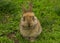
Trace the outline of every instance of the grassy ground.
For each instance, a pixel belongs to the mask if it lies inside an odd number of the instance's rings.
[[[38,37],[34,43],[60,43],[60,0],[32,0],[33,4],[33,11],[38,19],[40,20],[42,27],[43,30],[39,37]],[[22,43],[32,43],[27,40],[21,37],[19,30],[19,24],[22,13],[22,10],[20,5],[23,3],[24,3],[26,8],[28,8],[27,5],[28,7],[27,0],[1,0],[0,3],[0,43],[15,43],[13,42]],[[12,32],[14,36],[14,37],[12,40],[11,37],[9,39],[9,35],[7,35],[11,33]],[[11,34],[11,36],[12,36],[12,35]]]

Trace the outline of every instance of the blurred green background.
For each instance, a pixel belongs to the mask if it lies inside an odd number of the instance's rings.
[[[33,5],[33,11],[38,19],[39,19],[40,22],[41,22],[42,28],[43,29],[42,33],[40,35],[36,40],[34,43],[60,43],[60,0],[31,0]],[[22,10],[22,6],[21,5],[24,3],[24,5],[26,8],[28,8],[28,4],[27,4],[28,0],[0,0],[0,43],[14,43],[14,40],[10,39],[6,36],[6,34],[10,33],[10,32],[16,31],[15,37],[16,37],[16,39],[18,39],[19,40],[19,43],[32,43],[27,40],[21,37],[20,32],[19,32],[19,22],[20,22],[20,19],[23,12]],[[2,34],[5,34],[5,35],[2,36]],[[17,31],[16,30],[17,30]],[[17,43],[18,43],[18,42]]]

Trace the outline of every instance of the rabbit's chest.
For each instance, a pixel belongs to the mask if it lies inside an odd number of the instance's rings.
[[[40,29],[34,29],[28,30],[20,29],[21,34],[26,37],[32,37],[36,35],[37,35],[37,34],[39,30]]]

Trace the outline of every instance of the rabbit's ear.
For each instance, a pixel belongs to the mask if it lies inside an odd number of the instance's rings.
[[[33,2],[29,2],[29,11],[32,12],[32,7],[33,9],[32,3]]]
[[[24,5],[22,5],[23,14],[24,13],[28,12],[27,11]]]

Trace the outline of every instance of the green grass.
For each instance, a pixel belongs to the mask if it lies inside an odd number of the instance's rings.
[[[60,43],[60,0],[32,0],[33,4],[33,12],[34,12],[36,16],[39,20],[41,23],[43,31],[42,32],[39,36],[34,43]],[[16,30],[17,30],[15,36],[17,40],[18,38],[19,42],[20,43],[32,43],[27,40],[21,37],[23,36],[20,35],[19,28],[19,24],[21,16],[23,12],[21,8],[22,7],[21,4],[24,3],[26,4],[24,4],[27,9],[28,7],[27,0],[26,1],[24,0],[9,0],[11,1],[7,0],[1,0],[0,3],[0,43],[14,43],[14,40],[13,39],[9,39],[6,35],[7,34]],[[1,37],[2,34],[6,34],[2,36]]]

